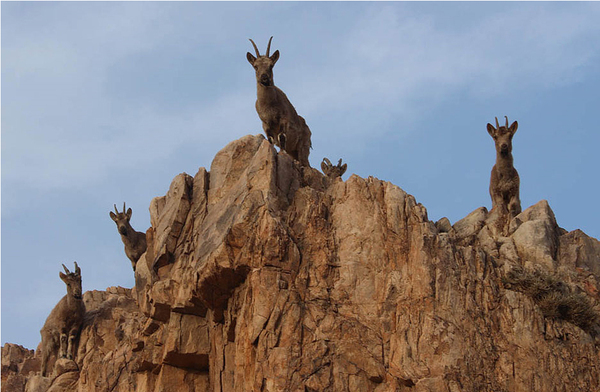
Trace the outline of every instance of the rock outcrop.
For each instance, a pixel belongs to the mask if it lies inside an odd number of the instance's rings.
[[[43,380],[33,372],[37,358],[29,351],[8,344],[2,351],[2,391],[378,391],[600,391],[600,330],[599,323],[600,242],[578,230],[568,233],[559,227],[546,200],[538,203],[512,219],[508,237],[499,233],[483,206],[452,226],[446,218],[434,223],[428,220],[426,209],[398,186],[373,178],[327,179],[315,169],[300,166],[284,152],[279,153],[260,135],[235,140],[216,155],[209,172],[202,167],[194,177],[182,173],[174,179],[166,196],[155,198],[150,205],[151,227],[147,232],[148,250],[137,263],[134,289],[115,288],[85,293],[87,311],[75,363],[58,366],[54,377]],[[555,284],[560,295],[571,295],[577,303],[526,290],[518,277],[525,275]],[[580,324],[565,315],[575,313],[584,308],[590,323]]]

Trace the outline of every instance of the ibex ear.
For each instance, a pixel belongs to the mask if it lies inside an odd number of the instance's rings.
[[[496,130],[492,124],[488,123],[487,126],[487,130],[491,137],[495,139]]]
[[[132,209],[130,208],[129,207],[126,213],[127,219],[129,220],[131,218],[132,214]]]
[[[341,167],[341,175],[342,175],[346,172],[347,168],[347,164],[343,164]]]
[[[65,273],[59,272],[59,275],[60,279],[64,281],[65,283],[66,281],[67,275],[63,274]]]
[[[511,135],[511,137],[516,133],[518,126],[518,125],[517,121],[514,121],[511,125],[509,129],[509,131]]]
[[[255,57],[249,52],[247,52],[247,59],[250,64],[254,66],[254,62],[256,61],[256,57]]]
[[[115,214],[111,211],[110,210],[109,214],[112,220],[115,221],[117,220],[117,218],[116,214]]]
[[[276,50],[270,57],[271,61],[272,59],[273,65],[277,62],[277,61],[279,58],[279,54],[280,56],[279,50]]]

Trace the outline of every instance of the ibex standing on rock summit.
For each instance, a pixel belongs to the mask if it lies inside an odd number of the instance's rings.
[[[284,92],[274,85],[273,76],[273,68],[279,57],[279,50],[275,51],[273,55],[269,56],[271,41],[273,37],[271,37],[268,44],[266,55],[261,56],[255,43],[250,39],[257,57],[248,52],[247,59],[256,71],[257,93],[256,110],[262,122],[263,128],[270,142],[275,144],[288,153],[304,166],[310,166],[308,158],[311,146],[311,133],[304,119],[298,115],[295,109],[288,99]]]
[[[487,125],[488,132],[495,141],[496,155],[496,162],[491,172],[490,186],[489,190],[492,201],[492,211],[496,211],[500,216],[508,216],[510,220],[521,212],[521,205],[519,197],[519,192],[520,180],[517,170],[513,167],[512,144],[512,139],[517,130],[518,125],[517,121],[513,122],[509,128],[508,119],[506,116],[506,126],[500,126],[496,117],[496,129],[489,122]]]
[[[62,265],[67,274],[59,273],[60,278],[64,281],[67,286],[67,294],[58,303],[51,312],[41,330],[42,343],[41,347],[42,351],[41,376],[46,377],[48,361],[51,354],[56,354],[56,349],[59,348],[57,359],[62,358],[74,359],[75,355],[75,347],[74,343],[79,333],[84,318],[85,308],[82,297],[82,292],[81,271],[75,261],[75,273],[70,272],[64,264]]]
[[[125,248],[125,252],[127,256],[131,261],[133,270],[135,271],[137,262],[141,256],[146,251],[147,245],[145,233],[135,231],[129,223],[132,215],[132,209],[130,208],[125,212],[126,207],[124,202],[123,208],[123,212],[118,212],[116,205],[114,205],[116,214],[111,211],[109,214],[111,218],[116,224]]]

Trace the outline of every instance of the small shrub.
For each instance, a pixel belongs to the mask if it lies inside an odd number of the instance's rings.
[[[598,334],[600,317],[586,296],[580,293],[575,293],[571,287],[557,276],[541,270],[527,270],[517,265],[502,278],[505,288],[523,293],[532,299],[542,312],[545,317],[564,320],[577,326],[593,336]]]

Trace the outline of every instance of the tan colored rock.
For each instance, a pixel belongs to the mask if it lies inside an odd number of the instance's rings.
[[[531,297],[505,287],[502,279],[517,266],[536,266],[564,277],[566,284],[579,290],[598,312],[598,241],[578,232],[565,233],[559,229],[549,205],[544,200],[514,218],[510,237],[500,233],[483,206],[455,224],[428,221],[426,208],[396,185],[370,177],[350,176],[349,180],[328,182],[317,170],[301,166],[258,135],[233,141],[216,155],[209,172],[202,167],[194,177],[182,173],[174,179],[167,194],[152,201],[147,253],[138,261],[135,289],[114,288],[85,294],[87,313],[79,344],[77,371],[62,374],[74,378],[64,391],[230,391],[304,391],[550,391],[554,390],[585,391],[600,389],[600,345],[593,335],[564,320],[546,318]]]
[[[19,391],[23,391],[27,382],[27,377],[40,370],[40,359],[34,357],[34,350],[30,350],[19,345],[8,343],[1,347],[1,388],[2,392]]]
[[[468,243],[473,240],[473,239],[485,225],[485,222],[488,216],[488,210],[484,207],[480,207],[472,212],[464,218],[460,220],[453,225],[454,233],[455,237],[460,241]]]
[[[560,232],[553,213],[546,200],[542,200],[535,205],[527,209],[517,216],[515,219],[521,222],[518,227],[511,236],[522,258],[526,261],[534,265],[543,265],[550,270],[556,268],[556,260],[559,242],[559,236]]]

